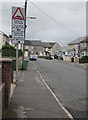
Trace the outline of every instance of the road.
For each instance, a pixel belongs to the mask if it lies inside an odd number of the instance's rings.
[[[38,59],[37,61],[33,62],[34,66],[39,70],[43,78],[55,94],[58,98],[64,107],[71,113],[74,118],[85,118],[86,116],[86,69],[80,67],[73,64],[67,62],[63,62],[56,60],[52,60]]]

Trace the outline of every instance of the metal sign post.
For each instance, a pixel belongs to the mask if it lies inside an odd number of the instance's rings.
[[[25,18],[25,9],[24,8],[16,7],[12,7],[12,43],[15,44],[16,44],[16,79],[18,82],[18,44],[24,44],[24,36],[25,38],[24,34],[25,28],[24,24]]]
[[[18,83],[18,44],[16,44],[16,79]]]

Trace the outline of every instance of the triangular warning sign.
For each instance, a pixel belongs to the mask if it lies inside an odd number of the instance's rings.
[[[20,8],[18,7],[14,13],[12,17],[12,19],[17,19],[24,20],[24,17],[22,12]]]

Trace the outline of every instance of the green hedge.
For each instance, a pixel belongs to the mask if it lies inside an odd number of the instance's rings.
[[[80,60],[88,60],[88,56],[84,56],[80,58],[82,59]]]
[[[79,59],[79,63],[88,63],[88,56],[84,56]]]
[[[2,46],[2,50],[12,50],[16,49],[12,46],[6,43],[6,44]]]
[[[14,47],[7,44],[6,44],[2,46],[2,57],[16,57],[16,49]],[[19,57],[22,56],[22,50],[20,48],[18,51],[18,55]]]

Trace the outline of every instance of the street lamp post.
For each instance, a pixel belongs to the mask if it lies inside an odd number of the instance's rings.
[[[26,22],[26,18],[35,19],[37,18],[33,16],[29,17],[26,17],[27,7],[27,0],[25,0],[25,14],[24,27],[25,27],[24,30],[24,41],[25,43],[26,33],[26,29],[27,27]],[[23,45],[23,60],[24,58],[24,53],[25,47],[23,43]]]

